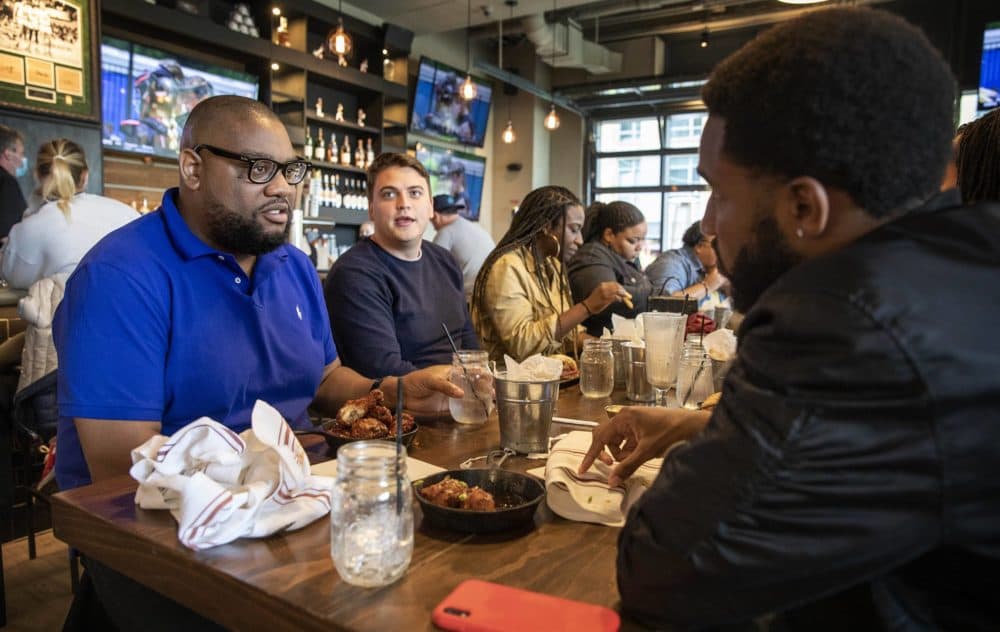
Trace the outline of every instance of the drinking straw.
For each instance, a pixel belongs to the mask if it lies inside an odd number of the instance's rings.
[[[480,397],[474,386],[465,364],[460,355],[457,347],[445,323],[442,322],[441,324],[444,331],[463,371],[468,388],[471,390],[473,395],[483,408],[485,417],[489,418],[489,410],[486,404]]]
[[[403,423],[402,412],[404,407],[403,390],[403,378],[401,375],[397,380],[396,409],[396,462],[395,469],[397,490],[396,503],[397,516],[401,513],[402,505],[402,481],[400,473],[400,461],[402,453],[402,427]]]

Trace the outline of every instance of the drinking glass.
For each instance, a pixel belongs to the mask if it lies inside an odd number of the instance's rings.
[[[453,357],[452,367],[449,374],[449,380],[463,390],[464,394],[462,398],[449,398],[449,410],[454,420],[459,423],[474,425],[485,424],[493,407],[493,376],[489,368],[487,352],[478,350],[459,350]]]
[[[667,392],[676,384],[678,362],[683,341],[687,315],[679,313],[657,312],[647,312],[642,315],[645,335],[646,353],[646,375],[655,392],[655,405],[667,407]]]
[[[712,368],[712,360],[705,354],[692,354],[681,359],[679,367],[676,389],[676,396],[679,406],[688,409],[697,409],[701,403],[711,395],[714,391]]]

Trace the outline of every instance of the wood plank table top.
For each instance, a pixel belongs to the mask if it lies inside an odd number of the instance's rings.
[[[619,599],[615,582],[616,528],[568,521],[553,514],[543,502],[535,515],[534,526],[517,532],[488,535],[470,535],[441,530],[422,524],[419,505],[415,502],[415,538],[412,562],[404,577],[392,585],[376,589],[356,588],[340,580],[330,557],[330,521],[325,517],[298,531],[259,540],[244,539],[204,551],[193,551],[178,543],[176,523],[167,511],[146,511],[134,505],[135,482],[127,476],[56,494],[51,503],[55,536],[86,555],[150,587],[230,629],[371,630],[433,630],[431,611],[457,584],[470,577],[615,608]],[[456,469],[463,460],[499,448],[498,422],[495,411],[485,426],[466,428],[447,418],[422,422],[410,456],[449,469]],[[606,399],[586,400],[575,385],[562,388],[556,415],[604,422],[604,404],[627,403],[621,390]],[[507,459],[503,467],[522,471],[540,466],[543,462],[518,456]],[[552,434],[582,429],[553,423]]]

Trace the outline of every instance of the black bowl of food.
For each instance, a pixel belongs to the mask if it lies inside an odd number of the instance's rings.
[[[299,435],[321,435],[332,451],[347,443],[362,440],[394,440],[396,431],[396,419],[392,412],[384,404],[384,395],[381,390],[374,390],[364,397],[346,402],[341,408],[335,418],[324,418],[316,429],[295,431]],[[402,413],[402,440],[407,449],[411,446],[417,433],[418,428],[413,417],[407,413]]]
[[[381,439],[391,441],[395,441],[395,433],[390,433],[387,429],[384,435],[376,436],[352,436],[349,434],[345,434],[336,429],[330,430],[321,427],[311,430],[297,430],[294,434],[301,435],[315,435],[322,436],[326,442],[331,452],[335,453],[338,448],[350,442],[373,439]],[[419,428],[415,423],[411,429],[402,433],[402,443],[410,449]]]
[[[431,525],[450,530],[471,533],[495,533],[514,529],[531,523],[535,512],[545,495],[544,484],[534,477],[516,472],[496,469],[447,470],[413,482],[415,495],[421,506],[424,517]]]

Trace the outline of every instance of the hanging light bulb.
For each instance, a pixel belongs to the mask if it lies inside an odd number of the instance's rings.
[[[556,111],[556,107],[553,102],[550,106],[549,112],[544,119],[543,124],[546,129],[553,131],[559,128],[561,122]]]
[[[467,75],[460,89],[460,95],[463,100],[467,101],[471,101],[476,98],[477,90],[475,83],[471,80],[471,42],[469,32],[471,28],[471,0],[467,0],[467,20],[466,43],[467,52],[466,65]]]
[[[509,119],[503,131],[501,136],[502,140],[505,144],[511,144],[515,142],[516,138],[516,134],[511,120]]]
[[[338,12],[338,25],[335,31],[331,32],[328,36],[327,41],[327,45],[329,49],[340,57],[345,58],[350,56],[353,49],[353,44],[352,39],[344,28],[342,13],[342,0],[340,1]]]
[[[477,88],[474,82],[471,78],[471,75],[467,75],[461,87],[460,92],[462,98],[467,101],[471,101],[475,99],[477,94]]]
[[[702,32],[700,42],[700,48],[707,48],[709,44],[709,38],[710,34],[707,25]]]

